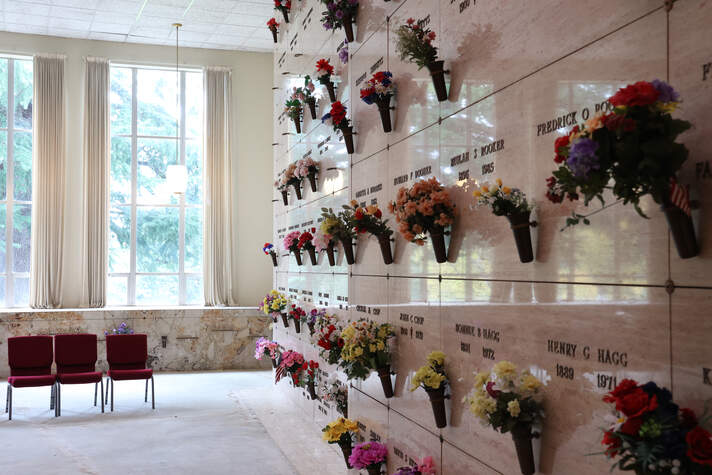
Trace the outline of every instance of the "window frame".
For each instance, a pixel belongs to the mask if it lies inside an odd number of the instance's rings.
[[[138,70],[163,70],[176,72],[167,68],[122,64],[112,64],[111,68],[129,69],[131,73],[131,134],[111,134],[111,138],[129,138],[131,143],[131,200],[126,203],[114,203],[109,200],[109,209],[116,208],[130,209],[130,265],[129,272],[112,272],[107,268],[107,277],[125,277],[127,284],[126,303],[120,305],[133,306],[141,305],[150,306],[202,306],[205,302],[187,303],[187,280],[192,277],[203,277],[202,264],[200,272],[185,272],[185,221],[187,209],[199,209],[204,215],[204,194],[200,204],[186,203],[185,193],[180,193],[177,204],[160,204],[138,203],[138,141],[142,139],[179,140],[179,148],[178,164],[186,166],[186,144],[192,140],[201,144],[201,161],[202,159],[202,137],[186,137],[186,73],[203,73],[199,70],[179,69],[179,82],[180,104],[178,136],[138,135]],[[139,208],[171,208],[178,209],[178,272],[137,272],[137,216]],[[136,285],[138,276],[178,276],[178,303],[136,304]],[[111,212],[107,216],[107,225],[110,229]],[[110,252],[108,239],[106,253]]]
[[[4,199],[0,199],[0,205],[5,205],[6,212],[5,227],[5,268],[0,270],[0,277],[5,277],[5,289],[4,308],[21,308],[29,305],[29,301],[18,304],[15,298],[15,279],[20,278],[25,278],[29,280],[30,272],[14,272],[14,241],[13,237],[15,205],[28,205],[32,213],[33,200],[18,200],[14,198],[14,168],[15,164],[14,155],[14,137],[16,133],[29,133],[33,140],[33,129],[15,127],[15,61],[32,61],[32,57],[12,56],[6,56],[2,55],[0,60],[7,60],[7,127],[0,127],[0,133],[6,133],[6,193]]]

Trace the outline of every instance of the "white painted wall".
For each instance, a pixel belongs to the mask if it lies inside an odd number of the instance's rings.
[[[233,149],[234,223],[237,235],[233,273],[235,286],[232,292],[240,305],[254,305],[271,286],[272,270],[269,261],[262,256],[261,247],[272,235],[272,93],[272,54],[186,48],[180,48],[180,64],[188,66],[222,65],[233,69]],[[84,40],[0,32],[0,52],[22,54],[47,53],[62,53],[67,55],[66,73],[68,114],[69,120],[66,189],[64,263],[65,274],[64,291],[64,306],[70,308],[82,305],[82,233],[82,124],[80,119],[83,113],[83,58],[87,56],[106,57],[113,61],[159,65],[175,65],[175,47]]]

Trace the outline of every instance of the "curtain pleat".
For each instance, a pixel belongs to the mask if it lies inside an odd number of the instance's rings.
[[[230,70],[222,67],[207,67],[204,72],[205,111],[204,128],[204,171],[205,181],[204,214],[204,248],[203,255],[205,304],[210,306],[235,305],[232,295],[232,272],[231,259],[233,242],[232,211],[232,193],[231,178],[232,174],[230,133],[231,129],[231,103],[232,91]]]
[[[30,305],[35,308],[55,308],[61,306],[62,278],[62,257],[65,191],[66,127],[65,70],[65,57],[61,55],[45,55],[35,55],[33,62],[33,199],[32,214],[30,282]]]
[[[86,57],[85,81],[83,149],[85,231],[85,259],[86,283],[85,287],[86,303],[91,307],[104,307],[106,302],[107,261],[108,245],[107,239],[110,154],[110,64],[107,58]]]

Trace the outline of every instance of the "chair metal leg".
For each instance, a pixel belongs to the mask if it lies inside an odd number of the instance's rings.
[[[152,375],[151,377],[151,384],[152,402],[152,409],[156,410],[155,409],[155,398],[154,383],[154,379]],[[148,380],[147,381],[148,383]]]
[[[12,386],[10,385],[8,385],[8,392],[9,412],[9,420],[12,420]]]
[[[98,383],[95,383],[94,403],[95,408],[97,405],[97,397]]]
[[[146,379],[145,386],[145,402],[147,402],[148,392],[148,385],[149,381],[150,380]]]
[[[7,386],[6,399],[6,404],[5,413],[8,413],[10,396],[10,385],[8,382]]]
[[[55,416],[57,417],[61,416],[61,386],[59,382],[57,382],[56,385],[56,397],[55,412]]]
[[[109,377],[107,377],[106,380],[106,394],[105,399],[108,403],[109,395]]]
[[[104,392],[103,383],[103,379],[100,379],[101,389],[101,410],[103,414],[104,412],[104,405],[105,407],[104,400]]]
[[[56,386],[56,382],[55,384],[53,384],[51,388],[50,403],[50,410],[56,409],[55,408]]]
[[[111,388],[111,410],[113,413],[114,409],[114,383],[113,378],[110,378]]]

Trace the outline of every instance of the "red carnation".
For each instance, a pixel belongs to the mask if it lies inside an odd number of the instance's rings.
[[[659,96],[659,92],[651,83],[644,81],[640,81],[620,89],[616,94],[609,99],[610,103],[615,106],[646,106],[655,102]]]
[[[410,18],[405,22],[409,25],[411,25],[415,23],[415,20],[412,18]]]
[[[497,399],[501,393],[501,391],[492,389],[495,383],[495,382],[491,381],[487,383],[486,388],[487,393],[492,397],[492,398]]]
[[[380,209],[378,209],[374,214],[374,216],[378,219],[380,219],[382,217],[382,213]]]
[[[617,131],[621,129],[625,132],[629,132],[635,130],[636,124],[634,120],[615,113],[611,113],[603,117],[603,124],[608,130],[613,131]]]
[[[558,137],[555,141],[555,153],[556,155],[554,159],[555,163],[562,163],[565,159],[561,152],[561,147],[566,147],[570,144],[569,134],[564,136]]]
[[[620,438],[614,436],[612,431],[608,431],[604,432],[604,436],[602,441],[602,445],[607,445],[605,452],[608,457],[614,457],[618,454],[618,450],[622,443]]]
[[[431,31],[431,32],[428,33],[427,38],[432,41],[433,40],[436,38],[436,33]]]
[[[634,418],[629,418],[626,422],[621,425],[620,431],[624,434],[635,436],[637,435],[642,425],[643,421],[641,417],[636,417]]]
[[[625,395],[616,402],[616,409],[623,413],[625,415],[630,418],[638,417],[647,412],[654,410],[658,407],[657,398],[654,394],[651,398],[642,388],[637,388],[637,389]]]
[[[712,466],[712,437],[709,432],[698,426],[686,434],[686,441],[688,445],[687,456],[694,462],[703,465]]]
[[[329,60],[327,59],[321,59],[317,61],[317,71],[326,71],[329,75],[333,74],[334,68],[330,64]]]

